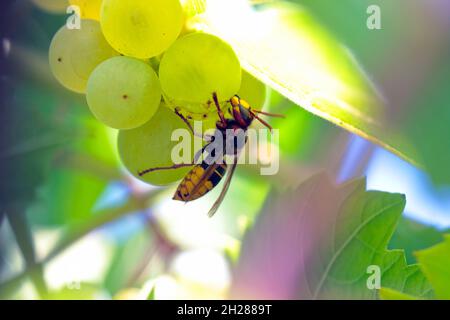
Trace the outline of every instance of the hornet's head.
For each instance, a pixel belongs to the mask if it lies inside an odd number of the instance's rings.
[[[256,119],[265,126],[272,132],[272,127],[264,120],[259,116],[262,115],[273,117],[284,118],[283,115],[269,113],[258,110],[252,109],[248,103],[237,95],[234,95],[229,101],[231,105],[231,109],[230,112],[238,125],[244,129],[247,129],[252,123],[254,119]]]
[[[244,100],[239,97],[240,96],[235,95],[230,99],[231,107],[231,112],[234,119],[238,124],[244,128],[245,128],[249,127],[255,118],[255,116],[251,109],[250,105]]]

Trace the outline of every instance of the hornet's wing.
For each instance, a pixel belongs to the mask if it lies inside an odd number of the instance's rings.
[[[224,199],[231,183],[238,161],[238,156],[234,156],[234,161],[230,169],[221,193],[219,197],[214,204],[210,210],[208,214],[209,217],[212,217],[217,211]]]

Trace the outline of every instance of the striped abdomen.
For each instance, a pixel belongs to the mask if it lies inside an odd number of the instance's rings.
[[[179,185],[173,199],[176,200],[187,202],[195,200],[203,196],[219,184],[226,172],[227,166],[226,164],[215,164],[209,165],[203,161],[202,164],[197,165],[190,171]]]

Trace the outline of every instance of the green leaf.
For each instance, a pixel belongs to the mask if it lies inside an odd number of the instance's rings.
[[[403,293],[392,289],[386,288],[381,288],[379,292],[380,298],[384,300],[418,300],[418,298],[413,296],[409,295]]]
[[[416,146],[423,160],[424,166],[429,173],[435,184],[450,185],[450,170],[447,169],[450,162],[450,150],[449,146],[450,128],[449,124],[450,116],[448,84],[450,83],[450,63],[448,59],[438,62],[434,62],[435,67],[429,73],[428,77],[423,80],[425,86],[422,90],[418,90],[417,94],[411,98],[411,105],[408,105],[408,116],[405,121],[408,132],[414,140]],[[447,44],[446,57],[450,52],[450,48]]]
[[[298,5],[281,1],[258,7],[258,10],[253,10],[245,0],[208,0],[206,13],[192,23],[192,28],[213,33],[230,43],[237,53],[244,69],[303,108],[349,131],[359,135],[414,163],[419,162],[416,153],[408,141],[385,125],[383,102],[373,85],[348,50],[344,47],[306,11]],[[230,23],[230,15],[233,19],[239,23]]]
[[[270,94],[269,106],[271,112],[285,115],[284,119],[275,118],[271,120],[271,124],[280,131],[280,137],[284,137],[279,142],[279,147],[283,156],[297,160],[302,161],[302,163],[311,162],[320,166],[320,162],[326,158],[328,162],[328,157],[324,157],[324,152],[332,149],[335,143],[335,138],[340,133],[338,128],[334,126],[330,126],[327,121],[314,115],[307,111],[298,107],[297,105],[286,99],[277,92],[272,90]],[[322,148],[316,148],[319,144]]]
[[[424,273],[431,283],[436,293],[436,297],[439,299],[444,299],[449,300],[450,298],[450,235],[444,235],[445,241],[431,248],[416,252],[416,256]]]
[[[450,148],[448,148],[448,138],[442,137],[450,137],[450,127],[448,123],[450,116],[448,85],[450,81],[449,39],[446,27],[438,23],[428,25],[422,29],[427,35],[436,35],[432,37],[424,36],[420,46],[414,50],[414,56],[404,59],[410,54],[409,43],[416,41],[417,32],[403,26],[414,24],[418,21],[427,21],[429,17],[427,12],[410,1],[370,0],[340,0],[331,4],[329,0],[291,0],[308,8],[314,16],[342,42],[349,47],[370,75],[384,87],[388,100],[389,109],[395,111],[389,119],[396,126],[405,131],[417,149],[421,162],[436,184],[450,184],[450,170],[447,170],[450,159]],[[381,8],[382,16],[382,29],[376,31],[363,27],[368,17],[367,8],[375,4]],[[407,16],[403,16],[402,23],[398,23],[398,18],[401,13],[407,11],[412,13]],[[429,59],[430,52],[440,52],[442,53]]]
[[[422,272],[417,264],[407,265],[405,258],[404,250],[390,250],[384,255],[382,265],[383,275],[381,285],[387,287],[392,288],[405,294],[409,294],[418,298],[430,298],[434,297],[434,293],[430,284]]]
[[[405,251],[406,257],[408,263],[416,263],[416,259],[414,255],[415,251],[428,248],[443,241],[443,233],[432,227],[424,225],[409,219],[403,217],[400,221],[398,226],[389,244],[389,248],[395,249],[398,248]]]
[[[240,259],[235,270],[232,291],[232,298],[315,299],[377,299],[377,291],[368,285],[372,274],[368,271],[370,267],[379,268],[382,286],[398,290],[404,293],[420,297],[432,295],[431,287],[416,265],[407,265],[403,251],[387,251],[387,245],[399,220],[405,204],[404,195],[365,190],[365,181],[358,181],[338,187],[334,186],[324,175],[311,178],[296,191],[271,200],[255,225],[244,240]]]

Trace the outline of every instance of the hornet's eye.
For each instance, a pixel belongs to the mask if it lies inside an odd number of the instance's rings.
[[[230,101],[233,107],[239,106],[240,102],[240,100],[238,96],[233,96]]]
[[[252,118],[251,113],[250,115],[249,109],[245,106],[240,104],[239,106],[239,110],[242,118],[249,122]]]

